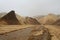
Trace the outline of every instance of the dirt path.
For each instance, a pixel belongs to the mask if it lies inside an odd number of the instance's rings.
[[[51,36],[48,30],[48,29],[43,26],[37,26],[32,32],[32,34],[29,38],[28,40],[51,40]]]

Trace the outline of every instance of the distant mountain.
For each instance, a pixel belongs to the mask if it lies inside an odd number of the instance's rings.
[[[32,17],[35,18],[37,20],[38,20],[43,17],[47,15],[39,15],[37,16]]]
[[[47,25],[52,24],[55,22],[55,21],[59,19],[60,18],[56,15],[52,14],[48,14],[48,15],[40,17],[41,18],[35,18],[37,19],[39,23],[44,24],[49,24]]]

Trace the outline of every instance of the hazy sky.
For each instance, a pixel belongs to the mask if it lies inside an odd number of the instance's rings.
[[[41,15],[44,15],[50,13],[60,14],[60,0],[0,0],[0,12],[9,12],[11,10],[15,10],[17,14],[18,13],[19,15],[28,16]]]

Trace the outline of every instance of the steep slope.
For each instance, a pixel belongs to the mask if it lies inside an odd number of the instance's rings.
[[[25,25],[25,22],[24,24],[25,20],[25,17],[23,17],[19,15],[16,14],[16,16],[19,22],[23,25]]]
[[[10,12],[1,18],[0,19],[0,24],[5,25],[5,24],[10,25],[19,25],[20,24],[17,18],[16,17],[15,12],[14,11],[10,11]]]

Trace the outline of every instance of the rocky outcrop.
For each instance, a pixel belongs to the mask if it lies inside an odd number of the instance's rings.
[[[28,24],[35,25],[39,25],[40,24],[35,18],[27,17],[25,18],[25,22],[23,23]]]
[[[19,25],[20,24],[17,18],[16,19],[15,11],[10,11],[10,12],[1,18],[0,19],[0,24],[5,25]]]

